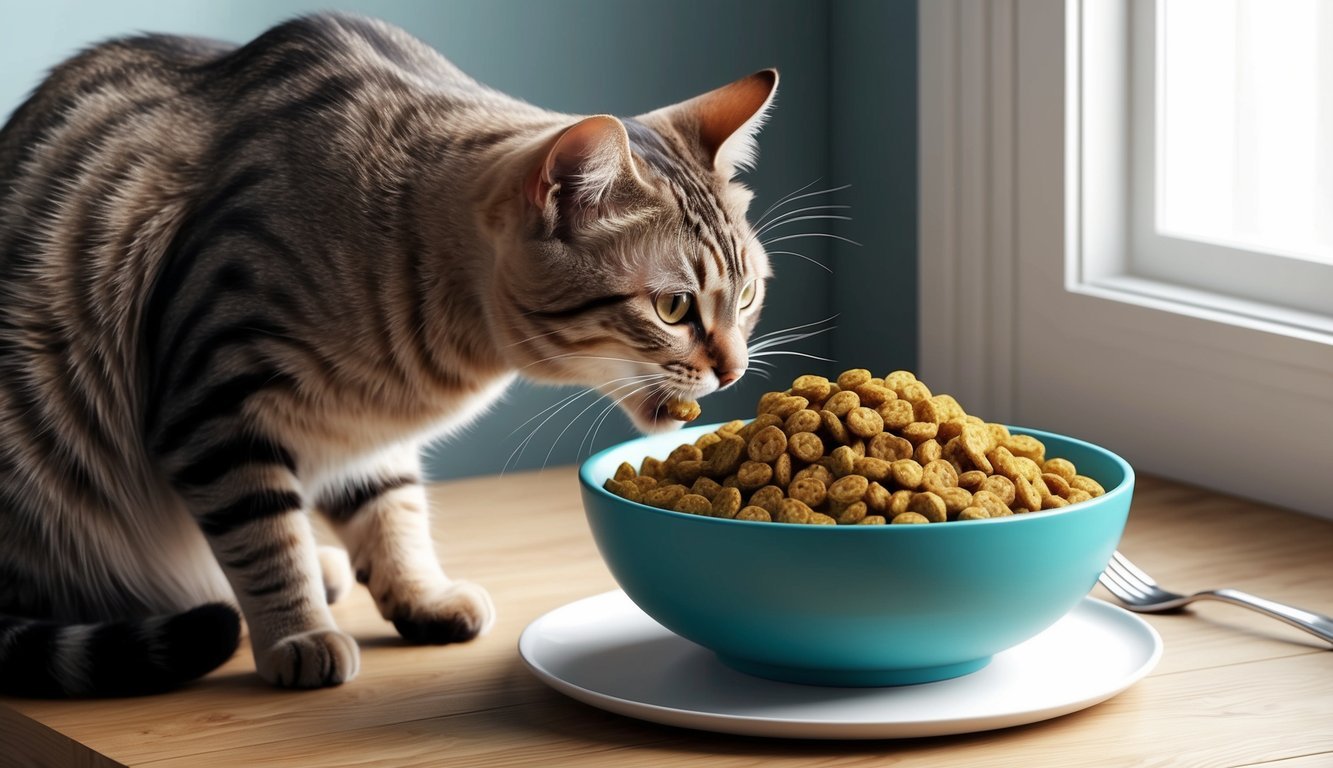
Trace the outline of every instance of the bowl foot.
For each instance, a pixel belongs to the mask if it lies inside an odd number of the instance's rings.
[[[879,687],[918,684],[938,681],[962,676],[980,670],[990,662],[991,657],[953,664],[930,667],[901,669],[830,669],[808,668],[766,664],[722,654],[716,654],[720,661],[732,669],[758,677],[785,682],[812,685],[847,687]]]

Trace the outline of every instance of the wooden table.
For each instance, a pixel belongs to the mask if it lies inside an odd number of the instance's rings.
[[[516,653],[516,639],[530,620],[565,603],[615,587],[596,551],[584,522],[572,469],[446,483],[436,487],[436,540],[449,573],[486,584],[499,606],[499,623],[489,635],[467,646],[407,648],[377,615],[363,589],[333,608],[340,625],[359,639],[363,652],[360,678],[337,689],[288,693],[267,687],[254,675],[248,648],[200,683],[176,693],[140,699],[68,702],[0,699],[0,765],[259,766],[386,765],[754,765],[1055,766],[1257,765],[1296,768],[1333,765],[1333,652],[1310,636],[1232,606],[1206,604],[1185,615],[1148,617],[1165,640],[1165,656],[1151,676],[1104,704],[1044,723],[971,735],[900,741],[798,742],[727,736],[655,725],[606,713],[556,694],[527,673]],[[1142,477],[1122,549],[1169,586],[1182,589],[1232,586],[1333,614],[1333,524],[1165,481]]]

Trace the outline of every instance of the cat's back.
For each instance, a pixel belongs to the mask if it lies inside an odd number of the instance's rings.
[[[242,46],[198,37],[153,34],[113,39],[85,50],[57,66],[0,130],[0,183],[11,183],[42,148],[81,142],[88,152],[128,121],[141,128],[148,122],[166,122],[175,133],[205,134],[238,114],[234,111],[283,103],[308,93],[312,86],[394,81],[449,102],[506,104],[520,108],[520,103],[477,83],[429,46],[404,31],[380,20],[339,13],[323,13],[295,18],[271,28]],[[195,119],[193,124],[165,119],[171,116]],[[92,129],[76,133],[78,125]],[[0,196],[11,190],[0,186]]]
[[[243,46],[202,38],[165,35],[146,35],[114,39],[88,49],[58,65],[0,129],[0,217],[23,191],[40,202],[77,176],[93,176],[100,171],[128,173],[124,165],[161,166],[168,159],[177,164],[198,163],[201,174],[210,171],[204,145],[247,118],[270,118],[313,113],[356,87],[392,84],[406,90],[430,93],[436,103],[520,105],[512,99],[479,85],[433,49],[400,29],[373,19],[334,13],[298,17],[270,29]],[[55,182],[33,187],[34,178]]]
[[[50,454],[60,454],[65,440],[48,425],[71,425],[100,434],[82,442],[107,456],[124,455],[143,421],[145,329],[151,323],[155,290],[175,244],[222,194],[242,193],[263,201],[286,200],[288,209],[304,198],[294,193],[320,181],[320,172],[365,156],[365,115],[377,115],[376,102],[391,100],[419,121],[433,121],[437,110],[503,102],[504,97],[478,85],[429,47],[388,24],[349,16],[326,14],[293,19],[240,46],[200,38],[148,35],[112,40],[90,48],[57,66],[0,130],[0,381],[0,443],[15,444],[26,434],[50,435]],[[338,210],[336,198],[352,184],[326,184],[319,213]],[[337,134],[352,132],[357,151],[329,152]]]
[[[479,84],[435,50],[402,29],[377,19],[338,12],[326,12],[299,17],[273,27],[208,68],[208,77],[222,79],[234,78],[233,86],[259,86],[266,90],[294,86],[332,75],[347,73],[370,77],[377,74],[394,76],[426,89],[461,97],[495,94]]]
[[[235,46],[207,39],[162,35],[145,35],[108,41],[85,50],[56,66],[25,102],[18,107],[0,131],[0,181],[10,185],[8,190],[0,188],[0,194],[13,190],[12,184],[22,175],[33,174],[49,162],[63,160],[60,148],[79,149],[90,155],[130,123],[140,128],[161,112],[188,110],[191,104],[179,101],[190,69],[228,54]]]
[[[200,38],[148,35],[111,40],[86,50],[57,66],[0,130],[0,287],[0,316],[23,311],[24,297],[40,293],[42,311],[62,311],[61,296],[78,303],[87,297],[83,287],[67,290],[76,270],[87,283],[98,283],[101,275],[140,275],[140,290],[160,266],[160,258],[191,213],[241,169],[260,165],[274,187],[268,194],[293,194],[329,167],[347,160],[327,151],[345,133],[367,144],[369,117],[414,109],[417,123],[471,107],[526,106],[476,83],[428,46],[395,27],[372,19],[333,13],[300,17],[274,27],[242,46]],[[144,296],[117,296],[124,311]],[[116,281],[128,291],[131,280]]]
[[[463,139],[488,135],[497,121],[547,119],[540,110],[479,85],[422,42],[384,22],[339,14],[321,14],[285,21],[241,46],[196,38],[152,34],[112,40],[84,51],[56,67],[0,131],[0,443],[12,443],[31,433],[52,434],[51,453],[63,450],[51,423],[106,433],[104,455],[125,455],[140,432],[155,373],[169,361],[155,357],[174,324],[189,318],[191,297],[209,297],[209,273],[192,254],[222,235],[296,244],[326,260],[333,248],[352,249],[382,230],[387,194],[427,153],[419,145],[446,146],[459,163],[476,162]],[[65,400],[49,395],[68,390]]]
[[[194,92],[201,68],[228,55],[236,47],[208,39],[157,35],[110,40],[86,50],[58,65],[0,129],[0,314],[6,336],[40,325],[39,317],[58,316],[78,303],[97,305],[88,286],[101,284],[105,276],[140,274],[147,255],[157,252],[181,220],[200,175],[197,161],[208,141],[212,112],[204,97]],[[121,309],[126,296],[99,295]]]

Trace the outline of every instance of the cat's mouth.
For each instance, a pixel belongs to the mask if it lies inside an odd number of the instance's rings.
[[[667,412],[667,403],[672,395],[660,393],[635,395],[622,401],[621,407],[631,418],[638,430],[645,433],[653,433],[669,431],[680,427],[685,423],[672,418]]]

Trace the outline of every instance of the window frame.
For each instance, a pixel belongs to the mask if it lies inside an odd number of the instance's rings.
[[[1092,148],[1127,147],[1131,127],[1124,106],[1105,94],[1129,95],[1127,0],[933,0],[920,8],[920,368],[925,379],[988,419],[1060,431],[1108,446],[1142,470],[1332,518],[1324,499],[1323,476],[1333,464],[1333,337],[1308,317],[1275,315],[1266,306],[1137,275],[1123,268],[1132,249],[1127,194],[1131,170],[1125,151],[1088,151]],[[1117,57],[1122,66],[1085,67],[1093,57]]]

